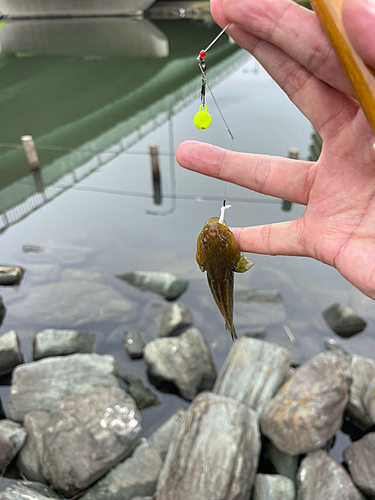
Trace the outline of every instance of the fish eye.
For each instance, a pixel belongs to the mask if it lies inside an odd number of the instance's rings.
[[[220,239],[223,244],[226,244],[227,240],[225,236],[221,236]]]

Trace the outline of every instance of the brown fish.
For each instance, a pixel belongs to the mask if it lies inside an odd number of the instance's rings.
[[[220,223],[218,217],[213,217],[206,221],[204,227],[199,236],[197,242],[196,260],[202,272],[206,271],[209,287],[216,303],[225,321],[225,327],[231,334],[233,340],[237,339],[237,337],[233,323],[233,291],[234,281],[233,272],[244,273],[255,263],[252,262],[239,251],[233,234],[227,226],[224,220]]]

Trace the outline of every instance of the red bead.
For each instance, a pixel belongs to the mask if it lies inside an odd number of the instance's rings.
[[[206,52],[203,50],[201,50],[199,54],[200,58],[204,59],[206,56]]]

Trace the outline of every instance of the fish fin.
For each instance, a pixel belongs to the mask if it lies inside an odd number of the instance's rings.
[[[225,326],[226,330],[230,332],[233,341],[237,339],[238,339],[233,323],[231,326],[226,318],[225,320]]]
[[[254,262],[250,261],[242,252],[240,255],[240,259],[237,264],[237,267],[236,272],[239,273],[243,273],[249,270],[254,264]]]

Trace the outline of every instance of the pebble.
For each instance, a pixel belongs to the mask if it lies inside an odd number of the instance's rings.
[[[15,331],[16,330],[11,330],[0,336],[0,373],[5,373],[10,372],[18,365],[22,362],[23,358],[20,350],[20,346],[19,339]]]
[[[4,419],[0,421],[0,471],[6,468],[10,463],[16,456],[24,444],[26,437],[26,430],[20,425],[10,420]]]
[[[351,477],[356,485],[364,494],[370,498],[375,498],[375,431],[367,434],[359,440],[350,444],[343,452],[344,459],[348,466]]]
[[[194,320],[193,315],[190,309],[182,304],[176,303],[166,309],[162,315],[160,324],[158,332],[158,337],[165,337],[177,335],[185,329],[193,324]]]
[[[75,353],[91,353],[94,351],[96,339],[96,334],[88,332],[81,332],[74,330],[46,329],[36,334],[33,344],[33,360],[38,360],[46,357],[67,355]]]
[[[148,407],[152,406],[156,406],[162,403],[161,402],[157,395],[150,389],[143,384],[142,380],[132,375],[128,374],[120,374],[120,376],[128,385],[127,389],[127,393],[134,399],[139,410],[142,410]]]
[[[330,328],[338,335],[343,338],[348,338],[363,331],[366,327],[367,323],[353,311],[350,307],[339,304],[334,304],[324,310],[322,314],[325,321]]]
[[[130,358],[135,359],[141,358],[143,356],[143,352],[145,344],[142,337],[140,332],[137,330],[128,330],[124,332],[123,337],[124,346],[125,350]]]
[[[24,272],[24,271],[21,267],[5,265],[0,265],[0,286],[10,286],[17,285],[21,282]]]
[[[144,291],[148,291],[156,293],[162,296],[168,300],[176,300],[181,294],[185,292],[188,287],[189,282],[185,279],[179,278],[175,275],[171,273],[161,272],[136,271],[117,275],[116,276],[120,279]]]
[[[281,475],[257,474],[255,478],[253,495],[252,500],[294,500],[296,492],[294,482],[290,479]]]

